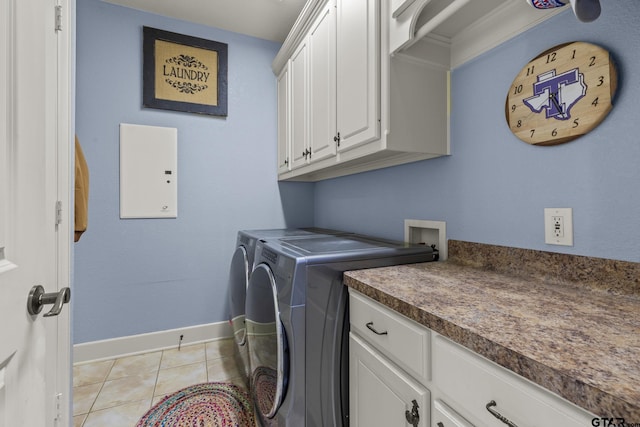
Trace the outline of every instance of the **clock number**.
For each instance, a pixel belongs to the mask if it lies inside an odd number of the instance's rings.
[[[515,104],[511,106],[511,112],[515,112],[516,108],[517,108]]]
[[[547,55],[547,59],[546,63],[554,62],[556,59],[556,52],[553,52]]]
[[[573,49],[572,57],[571,58],[572,60],[575,59],[576,51],[576,49]]]
[[[551,134],[553,137],[557,136],[558,132],[557,133],[557,128],[555,128],[551,133]]]
[[[516,95],[522,92],[523,88],[523,85],[521,84],[517,86],[514,89],[514,95]]]
[[[579,122],[578,124],[579,118],[576,118],[573,122],[573,126],[571,127],[575,128],[579,126]]]
[[[604,83],[604,76],[599,76],[598,81],[597,87],[598,85],[598,87],[603,85]]]
[[[590,59],[589,67],[594,66],[595,64],[596,57],[594,56],[593,55]]]
[[[591,104],[592,105],[595,107],[597,107],[599,101],[599,97],[596,97]]]
[[[535,131],[535,129],[533,129],[530,131],[531,133],[530,137],[533,138]]]
[[[520,128],[522,125],[522,121],[520,120],[519,119],[516,125],[517,128]]]
[[[532,75],[534,73],[534,69],[535,67],[533,64],[532,66],[527,68],[527,72],[526,76]]]

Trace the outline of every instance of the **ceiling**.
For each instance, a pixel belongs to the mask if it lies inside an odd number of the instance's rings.
[[[182,20],[214,27],[277,42],[283,42],[288,34],[304,5],[306,0],[163,0],[102,0],[111,3]]]

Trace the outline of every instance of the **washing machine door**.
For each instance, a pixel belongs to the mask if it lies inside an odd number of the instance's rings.
[[[245,345],[246,339],[245,311],[246,293],[250,273],[249,269],[250,267],[246,249],[240,245],[234,252],[231,263],[229,277],[229,286],[228,290],[229,294],[230,318],[235,339],[238,346],[241,347]]]
[[[269,266],[265,264],[259,264],[252,272],[247,292],[246,316],[251,375],[251,388],[257,413],[264,419],[273,418],[284,398],[287,383],[288,369],[288,351],[286,337],[281,320],[275,278]]]

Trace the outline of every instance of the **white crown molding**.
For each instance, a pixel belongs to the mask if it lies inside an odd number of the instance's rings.
[[[278,53],[272,63],[272,69],[275,75],[278,75],[285,65],[302,39],[306,36],[309,27],[313,21],[313,19],[319,12],[328,0],[308,0],[290,31]]]
[[[450,68],[453,69],[465,63],[556,15],[560,13],[571,11],[570,7],[555,8],[546,10],[537,10],[520,0],[511,0],[505,2],[498,8],[484,16],[480,17],[472,24],[453,37],[450,41],[451,49]],[[297,46],[304,37],[313,19],[326,4],[328,0],[308,0],[281,48],[272,63],[272,69],[277,76]],[[442,37],[429,33],[420,41],[431,43],[443,43]]]

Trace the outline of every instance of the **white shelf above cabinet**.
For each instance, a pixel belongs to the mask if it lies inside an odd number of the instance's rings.
[[[415,0],[391,0],[391,5],[392,17],[395,18],[403,13],[407,8],[413,4]]]
[[[438,40],[449,45],[451,59],[448,66],[452,69],[529,29],[557,14],[569,11],[570,7],[537,10],[529,6],[523,0],[470,0],[453,14],[445,19],[441,12],[457,0],[383,0],[382,10],[389,10],[389,19],[396,22],[389,23],[390,36],[395,41],[390,43],[388,53],[395,54],[420,41]],[[297,46],[308,30],[314,18],[324,6],[327,0],[308,0],[277,55],[272,63],[273,72],[278,75]],[[425,26],[436,19],[443,20],[429,32]],[[383,6],[386,1],[392,2],[387,9]],[[415,54],[425,61],[430,58]],[[408,26],[401,23],[412,23]],[[424,49],[415,49],[420,52]]]
[[[393,13],[390,22],[390,52],[396,52],[409,47],[414,43],[429,34],[436,28],[450,18],[471,0],[448,0],[444,1],[420,0],[415,0],[401,13],[397,15]],[[479,3],[486,4],[491,2],[487,0]],[[421,12],[425,12],[426,17],[424,18]]]
[[[425,48],[411,49],[416,43],[447,43],[450,48],[450,61],[447,65],[453,69],[559,13],[570,10],[568,7],[540,10],[534,9],[521,0],[414,0],[404,12],[396,17],[392,16],[389,29],[390,48],[389,53],[394,54],[404,51],[408,54],[425,59],[430,58],[421,54]]]

